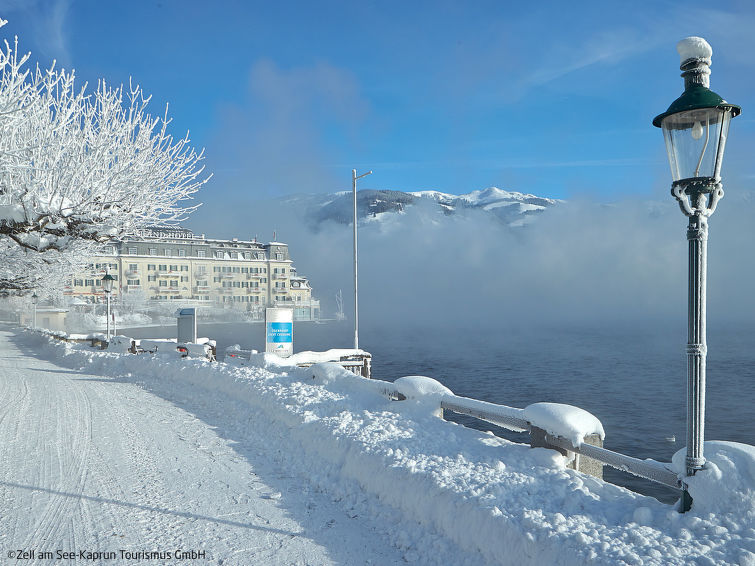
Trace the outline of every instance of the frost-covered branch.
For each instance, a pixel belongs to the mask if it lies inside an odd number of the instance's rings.
[[[89,242],[77,242],[68,247],[65,252],[49,251],[42,253],[27,250],[4,238],[0,238],[0,296],[21,295],[35,291],[41,296],[55,294],[60,291],[73,273],[82,269],[94,251],[96,244]]]
[[[34,251],[64,251],[75,242],[83,240],[102,242],[146,226],[180,222],[197,207],[187,202],[209,177],[203,177],[202,155],[190,147],[188,137],[174,139],[168,131],[169,117],[152,117],[146,112],[149,100],[138,86],[112,88],[101,80],[93,92],[87,93],[87,85],[77,88],[74,73],[52,68],[32,72],[24,67],[30,55],[19,55],[17,44],[11,47],[7,42],[0,53],[0,232],[24,248]]]

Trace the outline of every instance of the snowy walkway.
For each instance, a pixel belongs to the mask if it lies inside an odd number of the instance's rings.
[[[267,453],[278,449],[250,432],[247,445],[232,446],[200,418],[130,382],[73,371],[36,357],[7,331],[0,331],[0,554],[2,564],[22,562],[8,559],[16,550],[33,551],[34,560],[23,560],[24,564],[52,564],[58,561],[42,558],[40,552],[76,552],[102,552],[119,554],[116,560],[104,558],[93,563],[121,563],[119,552],[170,552],[172,556],[144,561],[154,563],[240,564],[385,565],[404,563],[401,553],[362,522],[353,519],[322,493],[317,493],[277,468]],[[206,551],[205,559],[174,561],[175,551]],[[220,412],[224,408],[207,403],[204,410]]]

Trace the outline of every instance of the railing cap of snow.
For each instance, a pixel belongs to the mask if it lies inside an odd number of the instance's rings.
[[[454,395],[452,391],[438,381],[432,378],[424,376],[406,376],[395,379],[394,384],[397,390],[408,399],[414,399],[419,400],[424,399],[438,399],[443,396],[448,395]]]
[[[566,404],[541,402],[529,405],[524,410],[524,416],[532,425],[542,429],[550,434],[567,439],[575,446],[580,446],[587,435],[598,434],[602,441],[605,437],[605,433],[602,424],[599,419],[584,409]]]

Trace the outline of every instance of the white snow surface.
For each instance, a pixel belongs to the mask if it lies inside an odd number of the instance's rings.
[[[680,57],[680,63],[684,63],[687,59],[693,58],[708,59],[709,64],[712,56],[712,48],[710,45],[703,37],[692,36],[683,39],[678,42],[676,47]]]
[[[524,410],[524,417],[532,424],[553,435],[559,436],[568,440],[575,446],[581,445],[585,435],[598,434],[602,440],[606,437],[601,423],[595,416],[583,409],[574,406],[556,403],[541,402],[527,406]]]
[[[565,468],[563,457],[555,451],[518,444],[436,418],[419,403],[388,400],[378,393],[380,382],[357,377],[332,362],[307,368],[242,367],[165,355],[116,354],[26,334],[13,343],[1,332],[0,441],[5,450],[1,466],[0,501],[17,512],[0,514],[0,539],[3,549],[80,545],[91,549],[180,547],[206,550],[210,564],[329,564],[578,565],[591,564],[680,565],[755,564],[755,448],[727,443],[706,444],[711,465],[689,481],[695,504],[685,515],[658,501]],[[428,395],[429,381],[411,378],[402,382]],[[52,362],[28,357],[34,351]]]

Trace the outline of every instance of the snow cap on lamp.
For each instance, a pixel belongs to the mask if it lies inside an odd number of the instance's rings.
[[[701,85],[707,88],[710,86],[710,68],[712,52],[712,48],[704,38],[692,36],[681,40],[677,44],[677,48],[680,58],[680,68],[683,72],[681,76],[685,78],[685,89],[693,85]]]

